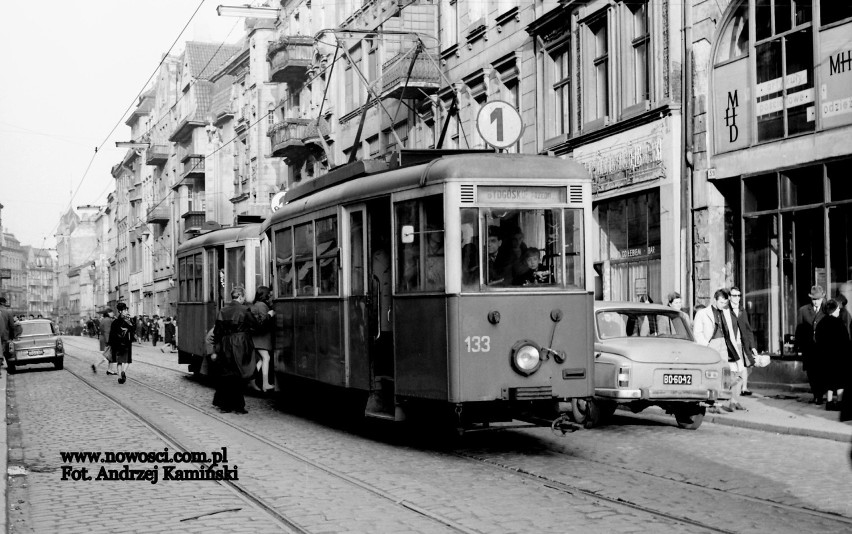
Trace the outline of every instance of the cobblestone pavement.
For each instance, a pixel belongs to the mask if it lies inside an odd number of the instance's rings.
[[[384,493],[387,500],[256,441],[194,411],[163,399],[130,382],[122,387],[102,374],[89,378],[100,387],[135,402],[192,450],[214,450],[226,445],[234,463],[239,463],[240,482],[312,532],[441,532],[442,525],[394,504],[391,500],[405,501],[460,525],[465,530],[483,532],[646,532],[651,531],[706,532],[701,526],[678,523],[648,512],[598,501],[579,492],[573,494],[552,490],[510,471],[471,461],[418,432],[409,435],[403,430],[344,432],[332,421],[319,422],[278,410],[268,398],[248,398],[249,416],[226,415],[221,418],[247,428],[309,460]],[[485,433],[467,438],[459,452],[591,491],[736,532],[848,532],[852,523],[839,524],[828,516],[804,514],[801,507],[851,516],[845,444],[812,438],[785,436],[707,424],[695,433],[669,425],[620,416],[614,425],[557,438],[544,429]],[[170,370],[134,363],[130,375],[206,410],[212,393],[209,389]],[[97,359],[94,340],[68,339],[69,369],[83,371]],[[169,491],[189,492],[188,482],[160,482],[149,492],[152,499],[163,498],[165,513],[178,501],[186,506],[185,497],[169,495]],[[133,359],[175,368],[176,355],[139,347]],[[60,381],[63,373],[50,372],[15,375],[15,388],[39,389],[47,376]],[[125,427],[104,424],[103,406],[100,420],[87,426],[118,439]],[[83,450],[86,441],[62,430],[59,441]],[[104,484],[62,482],[78,490],[102,489]],[[222,514],[208,518],[216,528],[224,528],[230,518]],[[133,491],[140,483],[117,483],[112,492]],[[58,443],[43,446],[42,456],[54,454]],[[56,473],[47,472],[45,483],[58,484]],[[94,443],[91,450],[106,450],[113,445]],[[27,434],[26,416],[21,416],[22,434]],[[795,454],[807,450],[808,462]],[[33,510],[47,503],[32,501]],[[63,381],[73,385],[76,380],[69,376]],[[213,500],[223,509],[226,501]]]

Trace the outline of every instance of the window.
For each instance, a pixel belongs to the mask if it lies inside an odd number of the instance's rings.
[[[607,25],[608,19],[606,13],[596,19],[588,23],[588,49],[587,54],[590,59],[589,66],[586,70],[585,93],[585,108],[586,122],[604,119],[608,114],[609,81],[608,72],[609,61],[608,32]]]
[[[409,130],[408,121],[404,121],[397,124],[394,129],[396,134],[396,138],[390,130],[385,130],[385,140],[387,148],[387,152],[392,152],[406,147],[408,139]],[[401,146],[397,146],[397,136],[403,145]]]
[[[332,217],[316,220],[316,254],[319,267],[319,295],[338,295],[338,273],[339,251],[337,240],[337,217]]]
[[[852,3],[846,1],[830,0],[820,0],[820,11],[821,23],[823,26],[849,18],[852,18]]]
[[[458,13],[457,0],[444,0],[441,5],[441,24],[440,26],[441,50],[446,49],[458,43]]]
[[[313,223],[307,223],[294,228],[294,265],[297,295],[304,296],[312,296],[314,293],[314,276]]]
[[[292,297],[294,293],[293,246],[292,235],[292,230],[289,228],[275,232],[275,258],[277,286],[276,295],[279,297]]]
[[[756,94],[757,136],[759,142],[815,130],[815,111],[813,44],[810,7],[804,8],[801,3],[782,0],[756,0],[756,45]]]
[[[235,248],[226,249],[227,272],[226,281],[226,294],[229,295],[232,290],[236,288],[240,288],[245,289],[246,271],[245,263],[246,259],[245,254],[245,247],[237,247]]]
[[[626,88],[628,97],[627,106],[639,104],[649,99],[649,64],[648,57],[650,38],[647,2],[628,2],[627,5],[631,20],[632,38],[631,42],[632,52],[632,60],[628,64],[631,76],[627,79]]]
[[[549,139],[570,132],[570,50],[567,45],[558,50],[545,54],[545,60],[544,81],[546,94],[544,110],[545,121],[545,138]]]
[[[444,229],[442,197],[435,196],[427,198],[398,203],[395,209],[397,234],[397,292],[425,291],[444,291]],[[402,229],[409,225],[414,233],[412,243],[402,243]]]
[[[720,63],[742,57],[748,54],[749,39],[748,28],[748,5],[745,1],[737,9],[730,23],[726,25],[720,37],[720,43],[717,49],[716,58],[716,63]]]

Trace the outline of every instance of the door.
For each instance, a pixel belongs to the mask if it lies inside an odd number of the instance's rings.
[[[348,243],[348,253],[344,259],[344,291],[348,294],[344,333],[347,345],[345,370],[347,386],[368,391],[371,381],[369,360],[370,328],[368,299],[369,275],[367,265],[367,219],[366,206],[362,204],[344,207],[343,229],[344,241]]]

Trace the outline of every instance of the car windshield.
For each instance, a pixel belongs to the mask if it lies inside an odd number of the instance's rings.
[[[50,335],[54,334],[51,322],[36,322],[34,323],[20,323],[19,325],[21,329],[20,336],[46,335]]]
[[[662,337],[682,339],[692,341],[693,337],[683,315],[676,311],[638,310],[603,310],[596,313],[596,323],[600,338],[605,339],[632,337]]]

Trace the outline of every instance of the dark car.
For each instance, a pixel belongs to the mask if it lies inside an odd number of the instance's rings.
[[[10,341],[5,355],[9,372],[14,372],[16,368],[25,365],[44,363],[53,363],[56,369],[63,369],[64,363],[64,347],[57,328],[52,321],[44,319],[23,320],[16,324],[16,336],[14,340]]]

